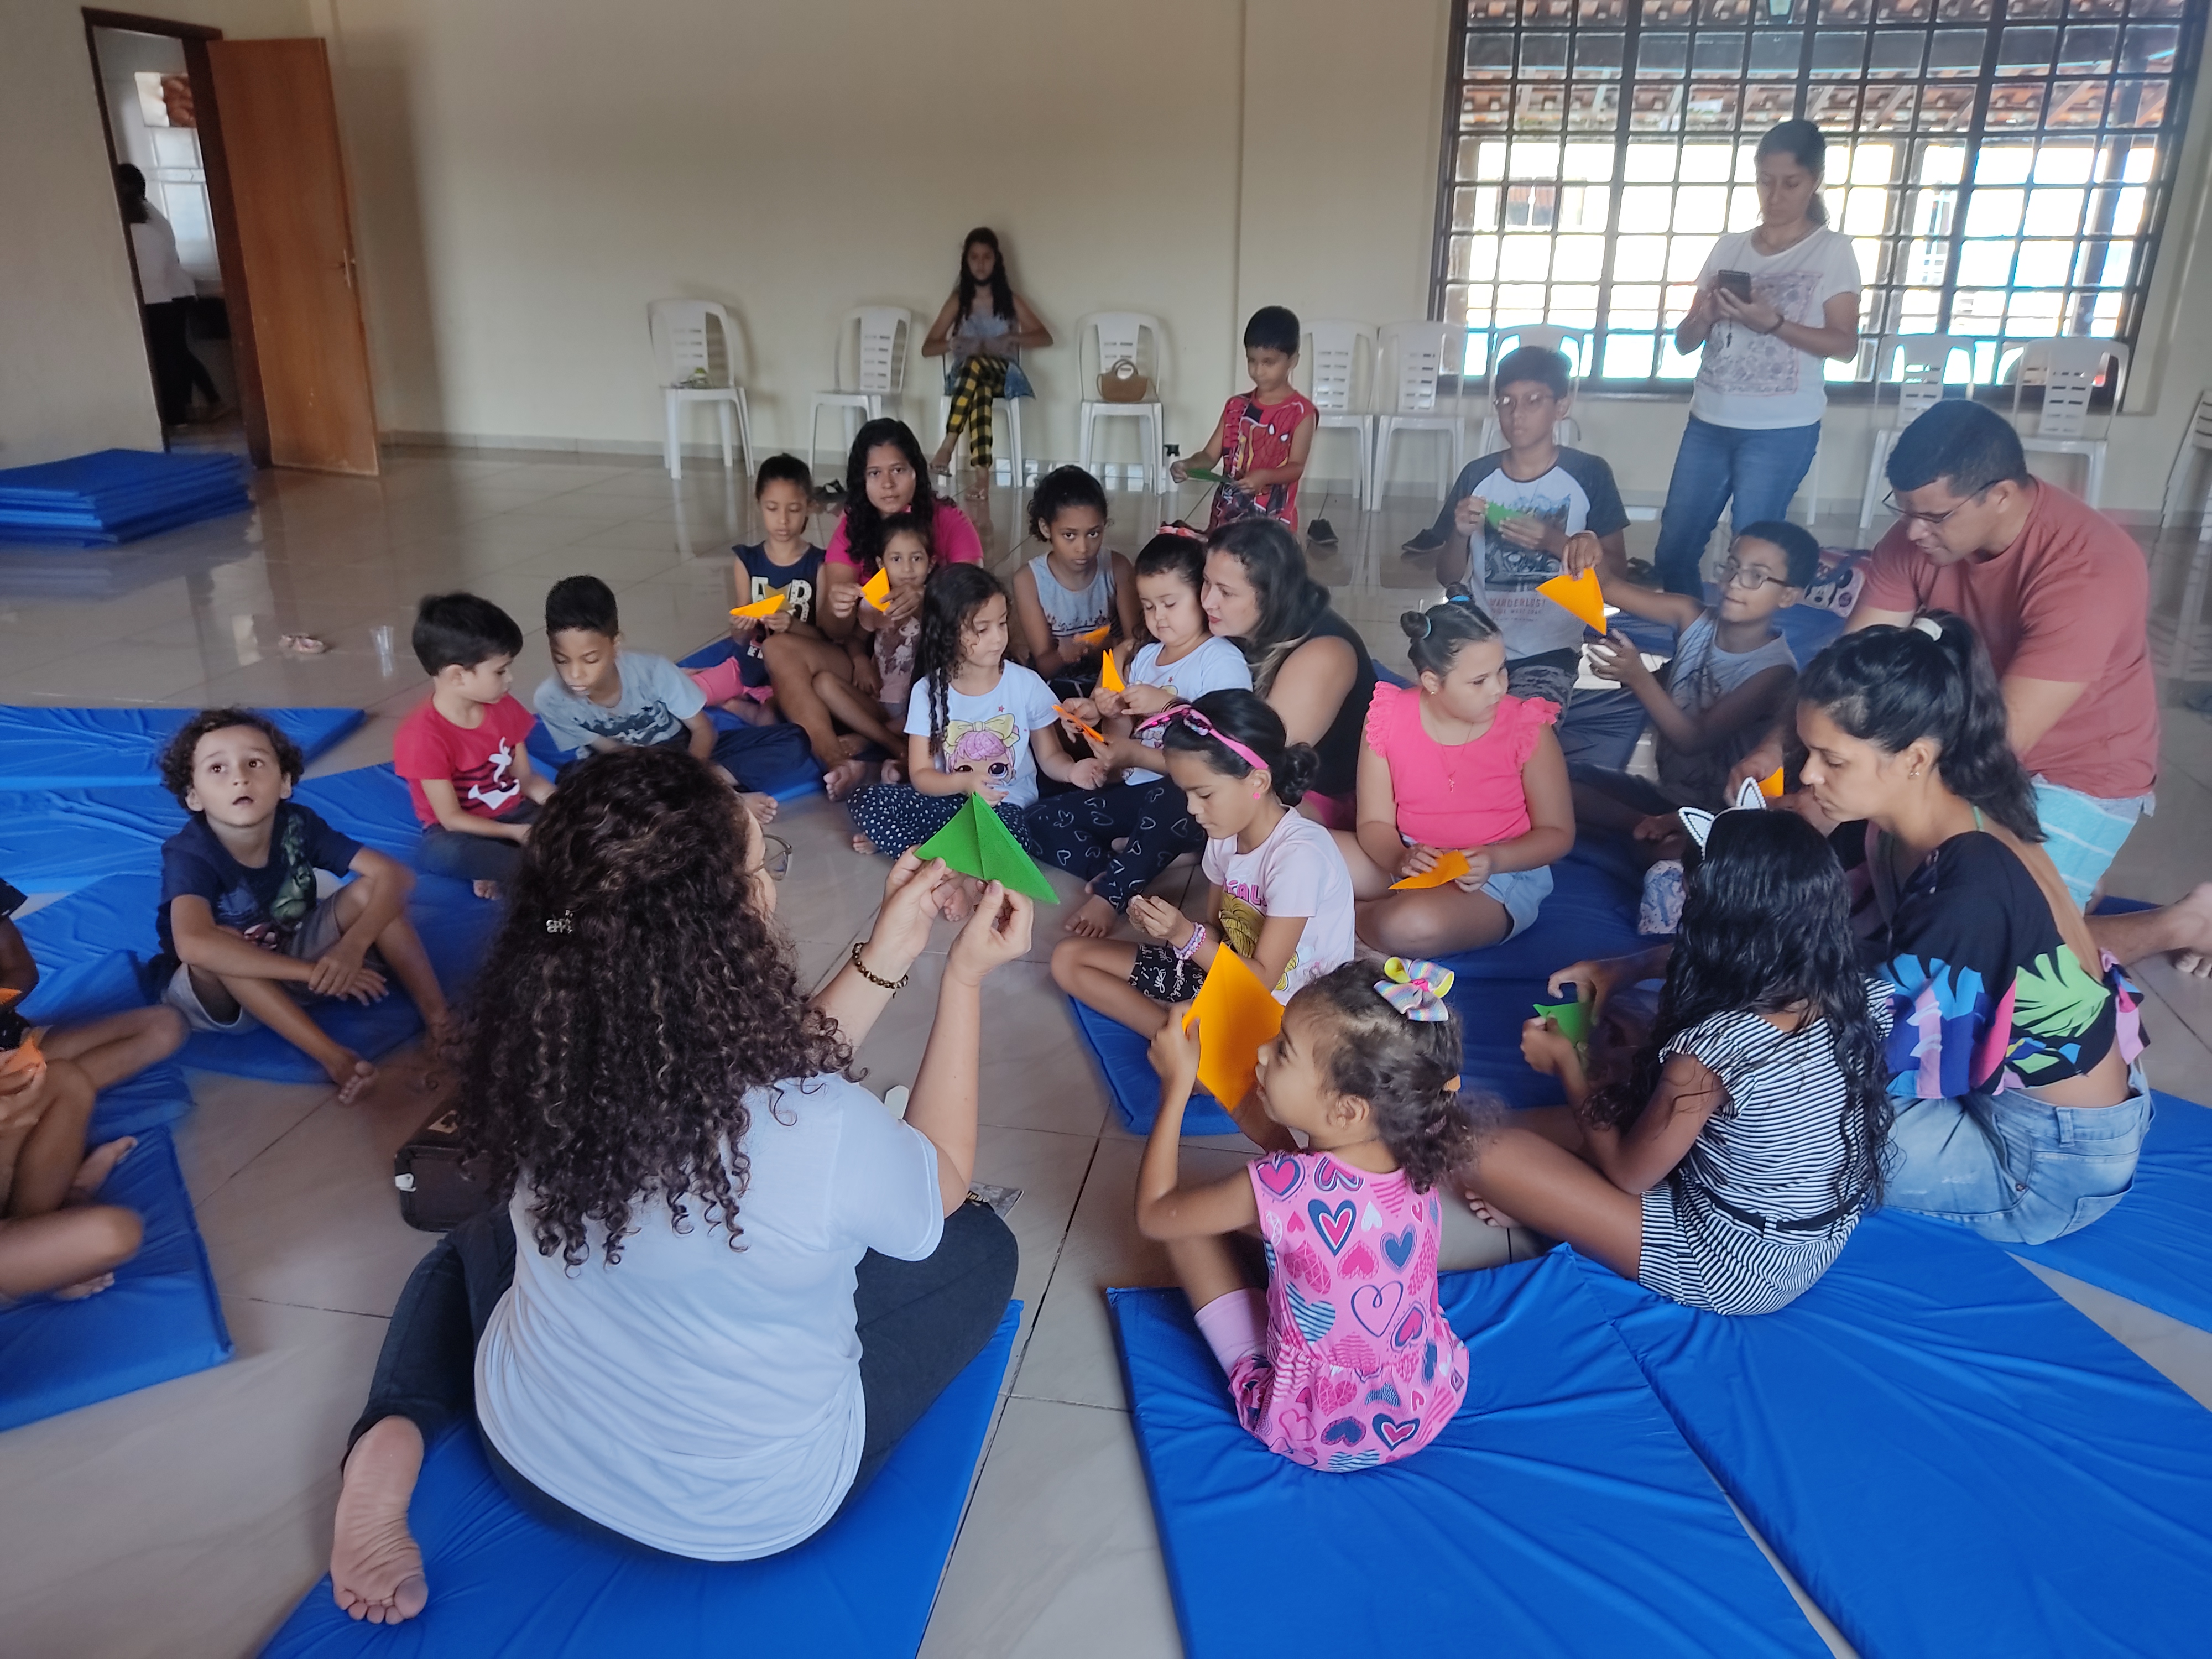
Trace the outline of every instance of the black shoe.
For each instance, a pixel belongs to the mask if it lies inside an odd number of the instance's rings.
[[[1324,518],[1316,518],[1310,526],[1309,531],[1309,543],[1316,548],[1334,549],[1338,544],[1338,538],[1330,521]]]
[[[1401,545],[1401,551],[1407,556],[1430,556],[1440,552],[1446,544],[1445,539],[1437,535],[1432,526],[1424,529]]]
[[[842,481],[832,478],[819,484],[814,489],[812,505],[815,510],[819,511],[836,507],[842,502],[845,494],[845,487]]]

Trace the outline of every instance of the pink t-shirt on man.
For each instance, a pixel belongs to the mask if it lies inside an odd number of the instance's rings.
[[[1559,712],[1556,704],[1540,699],[1501,698],[1489,730],[1468,743],[1447,746],[1430,736],[1421,723],[1419,690],[1376,684],[1363,732],[1366,744],[1389,764],[1397,830],[1413,842],[1441,849],[1474,850],[1527,834],[1531,825],[1522,770]]]
[[[2160,748],[2157,692],[2146,638],[2148,589],[2147,558],[2129,534],[2075,495],[2051,483],[2038,482],[2034,506],[2018,538],[2001,553],[1937,568],[1911,543],[1902,520],[1884,536],[1871,554],[1857,607],[1893,612],[1951,611],[1969,622],[1987,650],[1998,676],[2085,684],[2086,690],[2021,759],[2029,773],[2095,799],[2125,799],[2149,793],[2155,786]]]
[[[981,563],[982,552],[979,534],[963,511],[955,503],[941,501],[936,502],[933,517],[933,563]],[[842,514],[825,553],[825,562],[856,568],[845,517]]]
[[[393,739],[393,765],[398,775],[407,781],[411,801],[419,821],[428,826],[438,821],[421,785],[424,779],[441,779],[452,783],[463,811],[495,819],[512,811],[523,797],[515,764],[517,754],[524,749],[536,717],[510,695],[484,708],[484,720],[474,729],[457,726],[440,713],[428,699],[405,716]]]

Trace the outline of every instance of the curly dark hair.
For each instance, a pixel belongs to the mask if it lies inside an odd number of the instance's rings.
[[[214,732],[238,726],[255,728],[268,738],[286,781],[296,783],[303,773],[306,760],[297,744],[267,716],[256,710],[234,707],[201,710],[186,721],[165,747],[157,764],[161,781],[181,805],[192,786],[194,759],[198,741]]]
[[[1329,1047],[1316,1059],[1336,1094],[1365,1098],[1373,1115],[1378,1136],[1418,1193],[1431,1190],[1471,1152],[1477,1128],[1459,1085],[1462,1051],[1461,1023],[1455,1012],[1442,1021],[1417,1021],[1402,1015],[1378,993],[1374,965],[1354,961],[1308,982],[1291,998],[1285,1014],[1303,1009],[1316,1013],[1330,1030]]]
[[[875,448],[896,448],[915,474],[914,493],[906,510],[933,522],[937,506],[928,465],[918,440],[904,421],[880,416],[860,425],[848,453],[843,512],[849,554],[865,580],[879,569],[885,516],[866,494],[866,483],[868,459]]]
[[[1007,599],[1006,586],[980,565],[969,563],[933,564],[924,591],[913,666],[915,681],[927,683],[930,718],[929,742],[933,753],[941,750],[949,720],[949,687],[962,661],[964,632],[971,617],[994,597]]]
[[[591,1227],[603,1228],[605,1260],[613,1265],[652,1200],[665,1201],[675,1226],[722,1225],[739,1249],[738,1204],[748,1180],[749,1091],[844,1071],[852,1052],[832,1020],[811,1006],[790,948],[744,870],[752,830],[733,794],[703,763],[677,750],[633,748],[592,756],[570,769],[532,826],[501,927],[451,1039],[464,1151],[498,1195],[527,1181],[536,1248],[577,1267],[592,1254]]]
[[[1831,1188],[1838,1206],[1878,1206],[1883,1185],[1882,1155],[1893,1111],[1887,1091],[1887,1070],[1850,923],[1847,878],[1826,839],[1795,813],[1738,811],[1722,814],[1715,823],[1702,860],[1688,878],[1685,904],[1654,1027],[1620,1079],[1599,1083],[1583,1103],[1584,1120],[1626,1130],[1634,1123],[1659,1087],[1667,1044],[1713,1015],[1733,1012],[1777,1012],[1803,1002],[1809,1018],[1826,1021],[1847,1095],[1838,1126],[1841,1152]],[[1777,1030],[1777,1048],[1791,1039]]]

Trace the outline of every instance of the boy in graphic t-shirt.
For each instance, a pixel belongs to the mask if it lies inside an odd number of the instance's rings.
[[[205,709],[189,720],[162,753],[162,781],[192,816],[163,846],[155,973],[164,986],[162,999],[197,1032],[239,1033],[265,1026],[320,1064],[349,1105],[374,1080],[376,1067],[325,1032],[308,1008],[333,998],[369,1003],[388,994],[387,976],[399,981],[436,1039],[448,1014],[441,987],[405,908],[414,876],[399,862],[358,843],[290,798],[304,763],[297,746],[264,716],[247,709]],[[318,872],[357,878],[319,898]]]
[[[1571,405],[1568,361],[1555,349],[1530,346],[1507,353],[1493,375],[1493,399],[1507,449],[1480,458],[1462,470],[1432,530],[1407,545],[1408,552],[1436,552],[1437,578],[1447,586],[1463,581],[1498,625],[1505,647],[1510,695],[1553,702],[1565,714],[1571,702],[1586,629],[1577,617],[1537,590],[1540,584],[1562,574],[1567,538],[1585,531],[1597,538],[1609,562],[1617,565],[1626,557],[1624,533],[1628,520],[1608,465],[1601,458],[1557,444],[1555,426]]]
[[[473,594],[429,595],[421,602],[411,639],[416,655],[432,678],[432,696],[404,719],[393,740],[394,769],[407,781],[416,814],[425,827],[416,863],[423,871],[471,881],[478,897],[496,898],[500,884],[511,878],[538,806],[553,792],[550,781],[532,771],[526,745],[534,717],[509,693],[513,660],[523,645],[520,629],[500,607]]]
[[[1170,469],[1179,484],[1192,470],[1217,471],[1220,477],[1211,511],[1209,529],[1249,518],[1273,517],[1297,528],[1297,494],[1318,424],[1318,409],[1289,383],[1298,358],[1301,329],[1297,316],[1285,307],[1269,306],[1254,313],[1243,336],[1253,390],[1231,397],[1205,447],[1187,459],[1178,459]]]
[[[732,655],[724,661],[687,671],[708,702],[750,725],[771,725],[781,718],[763,651],[767,638],[782,633],[820,639],[816,617],[825,554],[806,537],[813,488],[811,469],[796,456],[781,453],[768,458],[756,477],[756,501],[764,535],[762,543],[732,547],[737,605],[751,605],[781,594],[784,604],[765,618],[731,617]]]

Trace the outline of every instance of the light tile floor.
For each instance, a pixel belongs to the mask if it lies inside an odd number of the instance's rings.
[[[342,1435],[359,1406],[394,1296],[429,1240],[401,1224],[389,1182],[391,1156],[428,1109],[396,1065],[365,1105],[341,1110],[327,1091],[195,1075],[197,1109],[179,1133],[184,1164],[239,1348],[228,1366],[0,1436],[0,1648],[14,1658],[250,1654],[323,1570]],[[616,587],[630,644],[678,655],[711,637],[732,596],[728,545],[747,525],[747,494],[708,464],[674,485],[653,465],[613,459],[397,455],[380,481],[261,474],[255,514],[108,553],[0,552],[0,701],[196,705],[222,701],[364,706],[372,719],[315,770],[386,761],[397,720],[424,694],[405,637],[420,593],[464,586],[501,602],[528,629],[520,690],[548,667],[537,618],[552,579],[591,571]],[[1024,1189],[1011,1218],[1021,1241],[1024,1323],[1004,1396],[925,1646],[932,1656],[1173,1654],[1175,1626],[1100,1290],[1108,1284],[1166,1281],[1164,1260],[1135,1235],[1129,1210],[1139,1143],[1121,1130],[1043,966],[1059,919],[1042,915],[1034,957],[993,981],[978,1178]],[[1385,659],[1403,665],[1396,613],[1434,597],[1427,575],[1396,547],[1434,509],[1414,497],[1362,515],[1340,494],[1308,507],[1334,520],[1344,544],[1315,568]],[[808,972],[826,972],[871,916],[881,867],[848,851],[836,811],[818,801],[786,808],[784,833],[798,848],[781,909]],[[2166,901],[2203,872],[2212,810],[2212,722],[2170,708],[2160,813],[2136,830],[2114,872],[2113,890]],[[2148,973],[2154,1079],[2188,1097],[2212,1098],[2212,988],[2154,965]],[[2212,1406],[2212,1336],[2046,1273],[2084,1311]],[[860,1054],[872,1087],[911,1080],[940,967],[928,960]],[[1158,522],[1158,501],[1117,495],[1113,542],[1133,550]],[[1011,570],[1018,506],[997,491],[985,538],[993,567]],[[326,638],[327,655],[288,657],[276,641],[294,631]],[[1194,1146],[1192,1166],[1231,1168],[1234,1142]]]

